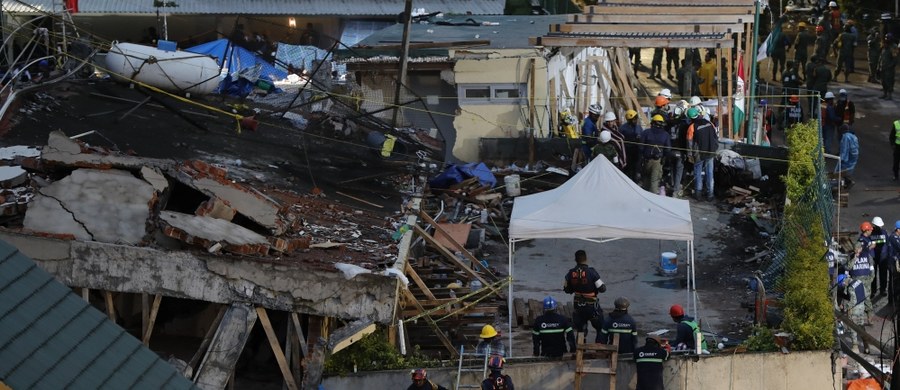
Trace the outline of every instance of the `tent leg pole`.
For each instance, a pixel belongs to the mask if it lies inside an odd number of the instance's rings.
[[[690,251],[691,273],[691,289],[690,289],[693,307],[695,319],[698,315],[698,307],[697,296],[696,281],[695,276],[696,272],[695,268],[696,268],[694,248],[693,240],[690,243]]]
[[[512,324],[514,319],[513,316],[513,283],[511,279],[508,286],[508,334],[509,356],[513,357],[513,345]],[[513,261],[515,250],[515,241],[511,240],[509,242],[508,276],[510,278],[512,278],[513,272]]]

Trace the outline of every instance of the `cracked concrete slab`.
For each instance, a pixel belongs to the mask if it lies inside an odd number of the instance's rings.
[[[151,185],[158,193],[162,193],[167,189],[169,185],[168,181],[159,169],[153,167],[143,166],[140,171],[141,177]]]
[[[72,234],[77,239],[136,245],[141,243],[147,233],[146,228],[150,212],[150,203],[155,200],[154,190],[151,185],[125,171],[78,169],[68,176],[41,189],[30,204],[23,223],[24,228],[38,232],[58,234]]]
[[[24,183],[28,179],[27,172],[19,166],[0,166],[0,187],[7,188],[15,187]]]
[[[157,167],[163,169],[176,165],[175,160],[144,158],[124,155],[102,154],[94,154],[84,152],[80,143],[69,138],[61,131],[50,132],[47,145],[42,149],[41,158],[47,166],[57,166],[104,169],[116,168],[134,170],[138,170],[145,166]]]
[[[250,230],[236,224],[220,219],[204,216],[199,216],[169,211],[160,211],[160,218],[161,221],[171,227],[181,231],[191,238],[196,238],[213,242],[220,242],[236,246],[245,245],[269,245],[267,238]],[[166,235],[170,235],[167,231]]]

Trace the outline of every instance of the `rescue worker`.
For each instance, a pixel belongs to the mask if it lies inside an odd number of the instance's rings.
[[[812,76],[812,89],[819,92],[820,96],[824,96],[828,91],[828,85],[832,78],[832,73],[824,63],[824,59],[817,56],[817,63]]]
[[[835,104],[835,112],[840,119],[840,123],[847,124],[852,128],[854,124],[856,111],[855,108],[855,103],[848,98],[848,93],[846,89],[840,89],[839,92],[837,101]]]
[[[710,201],[714,200],[714,158],[718,149],[718,139],[717,130],[711,122],[702,118],[698,108],[693,107],[688,110],[687,116],[692,121],[687,133],[687,140],[690,151],[689,157],[693,159],[694,167],[694,178],[695,186],[694,197],[698,200],[702,200],[704,187],[706,191],[706,199]]]
[[[782,73],[782,94],[786,96],[797,94],[799,94],[800,82],[800,78],[794,61],[787,61],[786,68]],[[783,99],[782,104],[786,103]]]
[[[652,60],[651,65],[650,78],[661,79],[661,74],[663,51],[663,47],[654,48]]]
[[[601,279],[598,272],[587,264],[587,258],[585,250],[577,250],[575,256],[576,266],[567,272],[564,279],[564,292],[568,294],[574,294],[574,311],[573,316],[574,326],[579,342],[583,342],[587,337],[587,324],[589,321],[597,333],[595,342],[599,342],[601,326],[603,322],[603,311],[599,303],[598,294],[605,292],[607,288]]]
[[[700,82],[699,87],[701,95],[708,98],[717,96],[715,85],[715,78],[717,69],[717,65],[715,60],[715,56],[707,53],[704,64],[699,68],[699,76]]]
[[[828,35],[825,31],[825,27],[819,24],[816,28],[816,38],[814,44],[814,56],[818,59],[824,63],[828,54],[828,49],[830,45],[830,41]]]
[[[672,70],[674,68],[677,74],[678,67],[680,63],[679,56],[679,48],[665,48],[666,62],[667,76],[669,80],[675,80]]]
[[[855,323],[862,326],[868,322],[864,307],[864,302],[871,301],[866,293],[866,288],[863,281],[849,277],[844,274],[839,274],[837,279],[839,306],[842,312],[849,314],[850,319]],[[855,351],[859,351],[858,344],[860,338],[854,329],[850,326],[850,332],[852,340],[851,348]],[[868,346],[863,339],[864,352],[868,353]]]
[[[883,219],[876,215],[871,222],[873,226],[873,232],[871,237],[875,245],[873,256],[873,262],[874,270],[872,283],[870,289],[873,299],[887,296],[888,276],[889,267],[883,263],[887,263],[887,256],[883,256],[883,251],[887,238],[886,232],[883,230],[884,224]]]
[[[511,377],[502,373],[502,368],[505,360],[500,356],[496,355],[492,355],[488,361],[488,367],[491,373],[481,382],[481,390],[515,390]]]
[[[670,347],[667,342],[663,341],[658,335],[648,335],[643,346],[636,349],[633,356],[636,366],[637,384],[635,390],[664,390],[663,381],[663,362],[668,360]]]
[[[644,130],[639,122],[638,113],[634,110],[627,110],[625,114],[626,121],[619,128],[620,131],[624,138],[627,159],[625,167],[625,172],[633,181],[638,182],[640,175],[640,164],[639,143]]]
[[[882,43],[881,35],[877,27],[872,27],[867,36],[867,55],[869,73],[868,82],[873,83],[877,83],[880,78],[879,71],[878,73],[881,51],[881,41]]]
[[[830,35],[829,40],[833,41],[837,38],[837,34],[843,31],[843,26],[841,17],[841,13],[838,4],[834,1],[830,1],[828,6],[829,10],[826,14],[826,19],[829,23],[828,31]]]
[[[602,113],[602,107],[598,104],[591,104],[588,109],[588,117],[583,120],[581,135],[582,143],[582,149],[586,161],[591,160],[591,148],[596,145],[600,130],[599,129],[600,124],[599,120]]]
[[[766,138],[770,143],[772,139],[772,132],[773,128],[776,124],[776,119],[774,111],[768,104],[767,99],[760,99],[760,109],[763,113],[763,126],[766,136]]]
[[[782,128],[786,130],[791,126],[797,123],[803,122],[804,118],[804,114],[802,106],[800,102],[799,96],[795,95],[791,95],[789,98],[789,105],[784,111],[784,115]]]
[[[670,113],[670,106],[669,108],[670,99],[662,95],[658,95],[655,99],[654,103],[656,107],[651,111],[650,116],[659,115],[663,116],[665,118],[669,117]]]
[[[700,341],[701,350],[707,350],[706,342],[702,335],[699,325],[692,316],[686,316],[681,305],[676,304],[671,306],[669,311],[671,319],[677,324],[676,338],[674,342],[676,350],[685,350],[694,351],[696,347],[696,340]]]
[[[892,122],[891,129],[889,132],[889,144],[893,151],[892,171],[893,175],[893,181],[898,181],[898,173],[900,173],[900,119],[899,119]]]
[[[837,115],[834,104],[835,95],[831,92],[826,92],[821,106],[822,136],[824,148],[826,152],[830,152],[834,149],[831,148],[832,141],[835,137],[836,131],[840,123],[840,119]]]
[[[818,65],[818,57],[814,55],[810,58],[810,62],[805,65],[804,70],[804,79],[805,83],[806,93],[811,94],[814,90],[814,76],[815,70]],[[812,111],[818,103],[817,99],[812,95],[809,99],[809,106]]]
[[[894,87],[894,81],[896,60],[893,48],[894,50],[893,35],[888,32],[885,36],[881,53],[879,66],[883,93],[882,99],[888,100],[892,100],[892,94]]]
[[[425,369],[421,368],[414,370],[411,375],[412,379],[412,384],[406,390],[449,390],[442,386],[436,384],[427,379],[427,374]]]
[[[626,166],[627,153],[625,148],[624,135],[619,131],[617,118],[614,112],[610,111],[604,114],[603,123],[601,130],[601,136],[603,131],[607,131],[610,133],[611,143],[615,148],[617,158],[613,161],[613,159],[609,159],[614,162],[620,170],[624,170]]]
[[[617,149],[611,139],[612,139],[610,131],[606,130],[600,131],[599,143],[592,148],[591,153],[594,158],[596,158],[603,154],[610,162],[617,166],[618,166],[619,160]]]
[[[651,118],[651,127],[644,132],[641,137],[639,151],[643,166],[644,167],[642,188],[654,194],[659,192],[659,184],[662,177],[664,159],[669,157],[671,144],[671,137],[665,128],[666,122],[662,115],[656,114]]]
[[[672,149],[668,161],[663,165],[668,164],[672,170],[672,178],[673,196],[678,197],[683,197],[683,192],[682,183],[685,165],[685,161],[690,153],[687,137],[687,133],[692,121],[687,116],[687,112],[690,108],[686,101],[681,101],[675,111],[672,119],[667,122],[667,129],[670,135],[671,145]]]
[[[544,314],[536,318],[532,326],[533,350],[533,355],[554,358],[561,358],[567,351],[574,353],[576,348],[574,334],[571,322],[564,316],[557,313],[557,302],[552,297],[548,296],[543,301]]]
[[[775,30],[773,30],[771,53],[773,67],[772,80],[779,80],[778,74],[780,68],[782,76],[784,71],[786,63],[786,54],[787,50],[790,45],[790,42],[779,27]],[[784,23],[784,15],[775,20],[774,25],[779,26]]]
[[[851,128],[847,124],[842,124],[839,129],[841,137],[839,153],[840,159],[836,165],[835,169],[835,173],[843,171],[842,176],[845,183],[844,188],[849,191],[855,183],[853,176],[854,170],[859,158],[859,143],[858,139]]]
[[[870,290],[873,277],[874,266],[872,265],[874,255],[873,252],[876,244],[871,237],[873,230],[873,225],[867,221],[860,224],[860,235],[855,246],[855,255],[848,267],[850,276],[862,282],[865,288],[865,323],[868,324],[872,314],[871,292]]]
[[[483,326],[482,330],[479,336],[481,340],[476,346],[475,353],[481,355],[489,355],[496,354],[502,356],[506,356],[506,347],[500,339],[499,334],[493,326],[488,324]]]
[[[808,50],[809,46],[815,43],[816,39],[807,29],[807,26],[805,22],[801,22],[797,25],[799,31],[793,43],[793,46],[795,51],[794,58],[799,70],[803,71],[803,78],[805,79],[809,76],[805,71],[807,62],[809,57],[808,54]]]
[[[699,94],[699,88],[700,78],[697,71],[697,68],[693,62],[689,62],[685,60],[682,60],[681,68],[677,71],[678,79],[678,86],[681,95],[694,95]]]
[[[895,222],[893,233],[888,236],[886,244],[885,257],[887,257],[886,265],[889,269],[889,285],[890,291],[889,298],[889,302],[892,303],[896,302],[899,287],[897,281],[898,272],[900,272],[900,220]]]
[[[838,57],[837,66],[834,73],[834,78],[837,79],[837,77],[843,70],[844,74],[844,82],[849,82],[849,75],[854,72],[854,62],[853,53],[856,43],[856,36],[851,31],[851,26],[847,25],[833,44],[833,50],[836,56]]]
[[[633,353],[637,346],[637,333],[635,320],[628,314],[628,308],[631,304],[626,297],[618,297],[614,302],[614,309],[605,319],[601,332],[601,342],[605,344],[613,344],[615,334],[619,335],[618,353]]]

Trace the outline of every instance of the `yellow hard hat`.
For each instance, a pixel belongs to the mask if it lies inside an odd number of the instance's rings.
[[[651,119],[652,122],[665,122],[665,120],[662,115],[658,114],[655,114]]]
[[[483,339],[491,338],[496,336],[499,334],[498,333],[493,326],[489,325],[485,325],[482,329],[481,333],[479,337]]]
[[[636,117],[637,116],[637,112],[634,110],[627,110],[625,114],[625,116],[626,120],[630,120]]]
[[[804,28],[808,25],[804,22],[799,22],[797,27]]]

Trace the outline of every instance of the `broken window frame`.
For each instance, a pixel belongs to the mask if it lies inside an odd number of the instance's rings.
[[[524,103],[526,87],[526,83],[499,83],[495,84],[475,83],[470,84],[457,84],[459,101],[459,105],[480,105],[491,104],[514,105]],[[500,97],[500,93],[517,92],[517,96],[511,97]],[[469,93],[480,91],[482,95],[488,92],[485,96],[477,96],[469,97]]]

